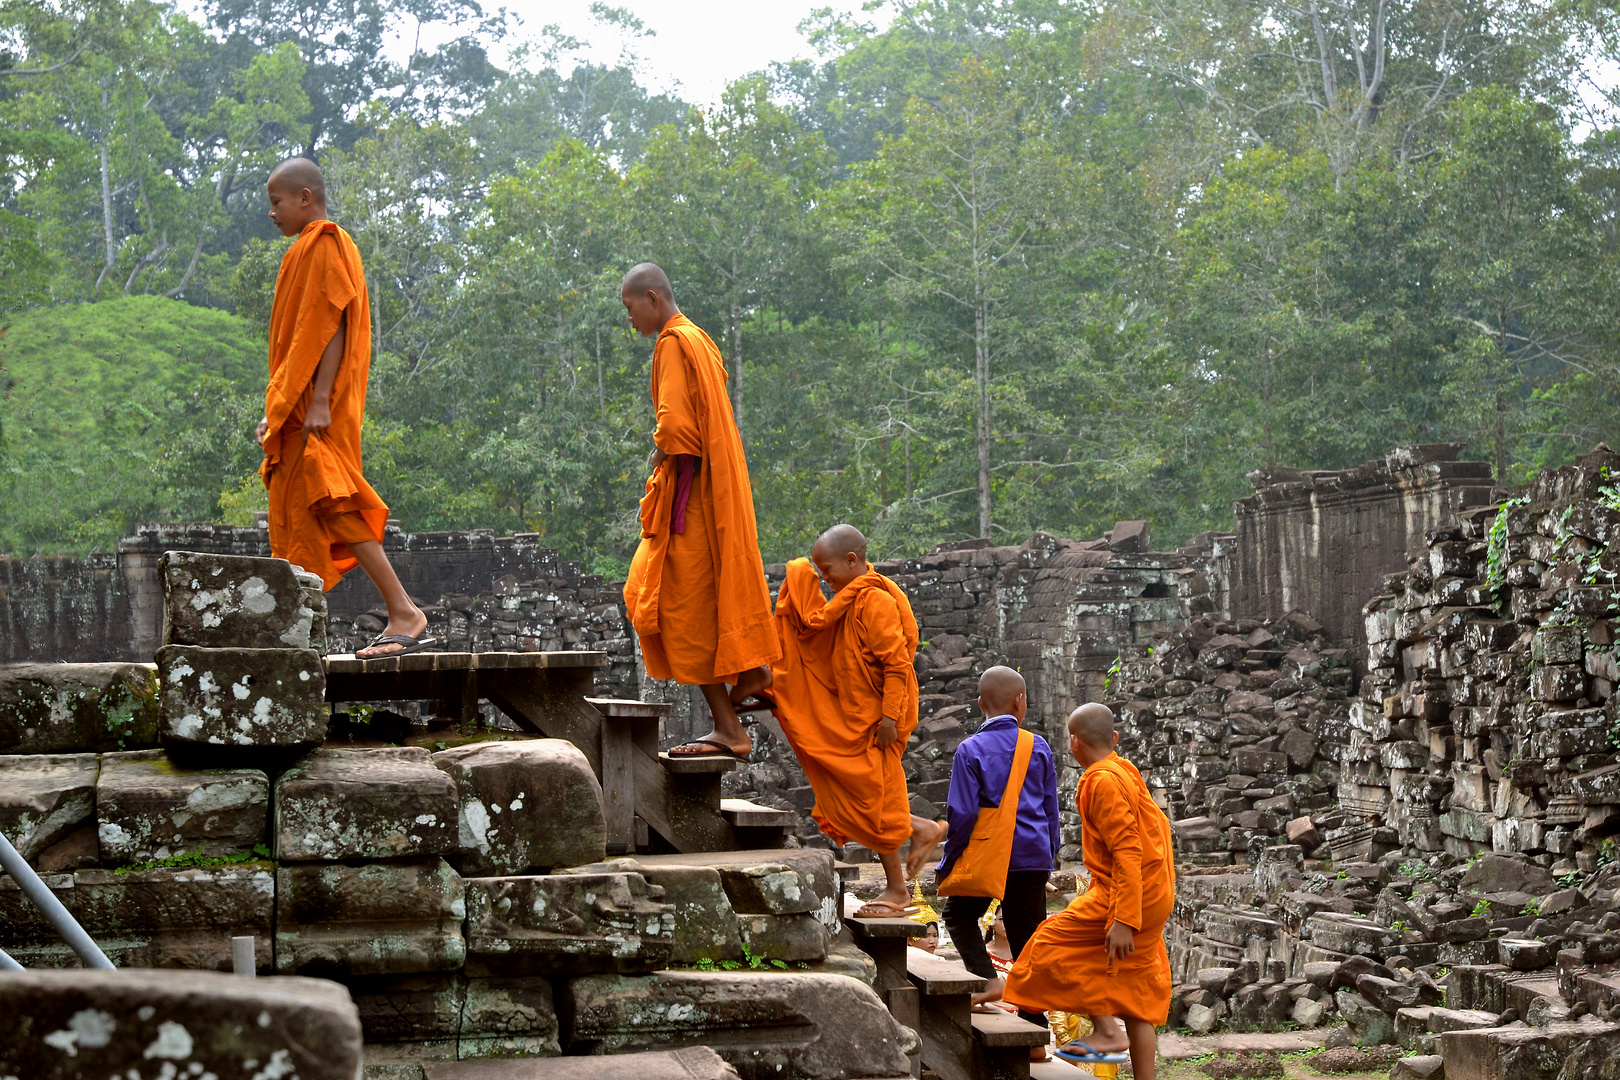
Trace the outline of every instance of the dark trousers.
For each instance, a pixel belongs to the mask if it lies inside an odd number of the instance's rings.
[[[1026,943],[1046,916],[1046,889],[1049,873],[1045,871],[1012,871],[1008,873],[1001,907],[1010,948],[1014,959],[1019,957]],[[952,942],[967,969],[974,974],[988,979],[999,977],[990,959],[978,921],[988,909],[991,897],[949,896],[944,899],[942,917]],[[1020,1019],[1046,1027],[1047,1022],[1045,1014],[1019,1010]]]

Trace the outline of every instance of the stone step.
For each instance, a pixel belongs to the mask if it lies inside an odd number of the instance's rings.
[[[729,772],[738,767],[739,763],[735,758],[725,755],[672,755],[661,751],[658,757],[665,770],[674,776],[709,775],[717,775]]]
[[[738,1072],[707,1045],[680,1049],[615,1055],[425,1063],[422,1070],[425,1080],[737,1080]]]
[[[720,801],[720,813],[733,827],[748,828],[788,828],[798,819],[794,812],[779,810],[741,799],[727,798]]]

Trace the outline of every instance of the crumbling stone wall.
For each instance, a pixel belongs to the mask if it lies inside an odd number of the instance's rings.
[[[1432,444],[1400,448],[1351,470],[1317,471],[1269,467],[1248,474],[1255,494],[1234,503],[1235,537],[1225,548],[1230,594],[1224,611],[1246,617],[1275,619],[1296,609],[1318,619],[1335,640],[1359,653],[1364,644],[1360,608],[1367,598],[1382,592],[1382,577],[1401,569],[1410,550],[1422,545],[1425,534],[1467,510],[1489,505],[1493,491],[1490,467],[1484,462],[1458,461],[1459,444]]]

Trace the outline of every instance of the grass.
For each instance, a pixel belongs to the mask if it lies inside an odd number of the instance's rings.
[[[201,851],[184,852],[162,859],[118,867],[114,872],[120,874],[166,868],[205,868],[222,867],[271,859],[271,851],[265,844],[256,844],[251,851],[221,856],[204,856]]]

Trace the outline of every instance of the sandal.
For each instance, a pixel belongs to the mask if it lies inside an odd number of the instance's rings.
[[[857,910],[851,917],[861,919],[892,918],[905,918],[917,913],[919,909],[914,905],[899,905],[883,901],[870,901]]]
[[[357,658],[364,660],[378,660],[396,657],[439,646],[439,640],[425,633],[419,637],[401,634],[379,635],[357,652]],[[370,656],[358,656],[358,653],[384,644],[398,644],[403,647],[396,651]]]
[[[672,748],[667,753],[673,758],[729,757],[745,764],[751,758],[752,749],[746,754],[740,753],[727,744],[713,739],[693,739]],[[682,753],[678,752],[684,747],[694,746],[707,746],[715,749]]]
[[[1065,1061],[1077,1064],[1121,1064],[1129,1061],[1128,1053],[1099,1051],[1082,1041],[1076,1040],[1056,1049],[1056,1056]],[[1075,1048],[1081,1048],[1078,1052]]]

